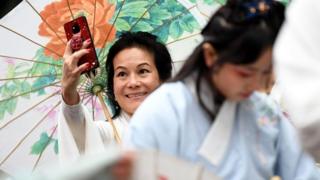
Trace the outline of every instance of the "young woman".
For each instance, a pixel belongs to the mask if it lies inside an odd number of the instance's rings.
[[[110,49],[107,58],[106,66],[108,82],[107,87],[109,96],[116,107],[116,111],[114,116],[113,121],[121,137],[127,130],[129,119],[143,100],[164,81],[171,77],[172,65],[172,61],[169,52],[163,44],[157,41],[156,36],[143,32],[132,33],[128,32],[121,35],[120,37]],[[88,112],[80,102],[80,98],[76,89],[81,72],[86,69],[86,64],[77,67],[77,63],[78,59],[89,51],[85,48],[89,45],[89,41],[85,41],[82,49],[73,53],[69,42],[66,50],[63,70],[62,87],[62,94],[63,102],[58,126],[59,138],[59,154],[62,162],[72,162],[78,158],[80,154],[84,154],[103,149],[105,145],[114,142],[114,132],[110,124],[105,121],[97,121],[93,122]]]
[[[232,180],[245,179],[268,179],[277,174],[284,180],[303,179],[320,179],[318,171],[313,160],[307,155],[303,153],[297,141],[294,129],[282,113],[279,107],[265,95],[254,91],[261,88],[269,78],[272,67],[272,46],[284,18],[284,6],[277,1],[269,0],[230,0],[216,12],[202,32],[204,39],[203,43],[198,46],[172,82],[165,83],[149,96],[136,111],[130,122],[128,135],[125,144],[130,147],[137,149],[156,149],[196,163],[200,163],[216,174],[224,179]]]

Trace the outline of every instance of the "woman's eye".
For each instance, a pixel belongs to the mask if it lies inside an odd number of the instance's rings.
[[[138,73],[143,74],[151,72],[150,71],[146,69],[142,69],[138,71],[140,72]]]
[[[126,75],[126,73],[124,72],[118,72],[116,75],[116,77],[125,77]]]
[[[247,78],[252,76],[253,74],[248,72],[238,71],[238,73],[237,71],[238,75],[244,78]]]

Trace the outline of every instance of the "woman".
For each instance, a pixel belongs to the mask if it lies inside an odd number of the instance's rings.
[[[319,179],[319,173],[312,159],[307,155],[303,153],[297,141],[294,130],[281,111],[266,95],[255,92],[265,85],[272,69],[272,46],[284,18],[284,6],[277,1],[269,0],[230,0],[216,12],[202,32],[204,40],[195,50],[172,82],[165,83],[149,96],[138,108],[131,120],[128,135],[125,142],[127,146],[137,149],[156,149],[203,165],[217,175],[227,180],[250,179],[269,179],[276,174],[285,180],[304,179]]]
[[[106,66],[108,82],[107,86],[108,94],[116,108],[113,120],[121,138],[126,131],[129,119],[140,104],[145,98],[163,82],[170,78],[172,69],[172,61],[169,52],[163,44],[157,41],[157,37],[145,32],[132,33],[128,32],[121,35],[120,37],[110,49],[107,57]],[[114,142],[114,133],[112,128],[108,122],[104,121],[93,121],[84,106],[80,104],[80,99],[76,89],[81,72],[86,69],[86,63],[78,67],[77,62],[84,54],[88,53],[87,47],[90,42],[85,41],[82,49],[73,53],[69,42],[66,49],[62,81],[62,94],[63,102],[58,126],[59,138],[59,154],[62,162],[71,162],[77,159],[80,154],[85,154],[103,149],[104,146]]]

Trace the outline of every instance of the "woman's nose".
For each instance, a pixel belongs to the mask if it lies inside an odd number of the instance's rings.
[[[260,89],[263,83],[262,84],[262,79],[259,75],[255,75],[257,76],[254,76],[251,80],[249,87],[250,87],[250,90],[254,91]]]
[[[138,78],[136,75],[131,75],[129,78],[128,83],[128,87],[133,88],[140,86],[141,83],[140,82],[139,76]]]

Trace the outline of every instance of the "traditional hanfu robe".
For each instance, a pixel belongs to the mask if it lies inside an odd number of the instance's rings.
[[[195,94],[195,86],[193,77],[189,77],[184,82],[180,81],[176,82],[166,83],[159,88],[149,96],[138,108],[130,121],[129,130],[125,138],[125,147],[137,149],[156,149],[169,154],[203,165],[215,174],[227,180],[252,179],[257,180],[261,179],[265,180],[275,175],[281,176],[283,180],[306,179],[320,179],[319,172],[312,158],[302,151],[293,128],[274,101],[269,99],[266,95],[255,93],[249,98],[238,103],[226,100],[222,105],[214,121],[210,117],[201,107]],[[210,109],[214,109],[213,104],[213,96],[211,90],[206,83],[202,80],[200,96],[206,106]]]
[[[92,153],[96,153],[100,151],[103,151],[105,147],[111,144],[115,144],[114,133],[112,127],[109,122],[103,121],[101,120],[97,121],[93,121],[88,111],[84,105],[80,104],[70,106],[66,104],[62,101],[61,109],[60,111],[58,125],[59,152],[59,157],[61,164],[67,163],[71,163],[78,159],[81,154],[85,155]],[[113,120],[119,134],[120,138],[124,135],[127,130],[129,117],[125,112],[121,112],[119,116]]]

